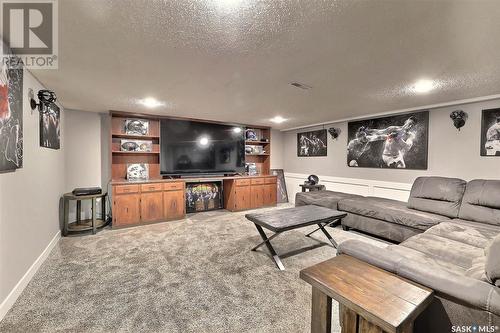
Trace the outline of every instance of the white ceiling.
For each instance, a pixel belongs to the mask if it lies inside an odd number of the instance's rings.
[[[269,118],[280,115],[290,120],[275,128],[286,128],[407,108],[500,93],[500,1],[424,0],[334,1],[179,0],[175,1],[119,0],[60,0],[59,5],[59,70],[34,70],[35,75],[49,88],[56,92],[62,105],[67,108],[100,112],[111,110],[155,113],[235,122],[270,125]],[[438,80],[438,88],[428,94],[418,95],[411,91],[412,83],[421,78]],[[166,106],[151,110],[137,104],[135,100],[150,96],[167,102]],[[293,80],[312,86],[312,90],[302,90],[289,85]]]

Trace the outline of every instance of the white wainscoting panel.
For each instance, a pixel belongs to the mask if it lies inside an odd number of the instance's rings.
[[[373,180],[326,176],[318,175],[321,184],[325,185],[326,189],[329,190],[354,194],[365,196],[374,196],[403,201],[407,201],[408,199],[412,184],[392,182],[377,181]],[[285,180],[288,193],[289,201],[293,203],[294,202],[296,193],[301,191],[299,185],[304,183],[308,176],[307,174],[285,172]]]

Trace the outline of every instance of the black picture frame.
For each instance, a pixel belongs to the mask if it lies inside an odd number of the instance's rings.
[[[327,156],[327,146],[328,142],[326,129],[322,129],[320,130],[316,130],[304,132],[297,133],[297,157],[316,157]]]
[[[40,105],[39,120],[39,129],[40,147],[42,147],[56,150],[60,149],[60,108],[54,103],[43,103]]]
[[[347,165],[350,167],[367,168],[396,168],[406,170],[428,170],[429,119],[429,110],[415,112],[367,119],[356,121],[348,122],[347,151]],[[389,151],[392,155],[385,152]]]
[[[495,108],[493,109],[488,109],[482,110],[481,124],[480,155],[486,157],[500,157],[500,108]]]

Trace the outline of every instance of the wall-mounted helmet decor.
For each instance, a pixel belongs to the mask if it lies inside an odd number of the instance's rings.
[[[333,140],[337,140],[340,135],[341,131],[340,128],[336,128],[332,127],[328,129],[328,132],[331,136]]]
[[[32,89],[29,89],[28,93],[30,100],[30,105],[32,110],[35,110],[38,105],[38,107],[40,112],[43,112],[44,108],[43,107],[48,104],[54,103],[57,99],[56,95],[53,91],[47,90],[39,90],[38,94],[37,94],[39,101],[39,103],[36,102],[34,98],[34,94]]]
[[[455,127],[460,131],[460,128],[464,126],[468,118],[468,114],[465,112],[461,110],[458,110],[451,112],[450,117],[452,120]]]

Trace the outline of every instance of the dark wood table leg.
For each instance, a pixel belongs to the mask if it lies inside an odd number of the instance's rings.
[[[106,194],[101,197],[101,202],[102,216],[103,224],[106,224]]]
[[[96,234],[96,198],[92,198],[92,233],[95,234]]]
[[[63,226],[63,236],[67,236],[68,232],[69,214],[69,201],[68,199],[64,199],[64,207]]]
[[[76,223],[79,224],[81,223],[81,200],[77,200],[76,203]]]
[[[358,333],[358,327],[359,322],[358,315],[353,311],[348,308],[344,305],[340,303],[339,304],[339,319],[342,333]]]
[[[279,234],[280,233],[277,233],[270,238],[268,238],[261,226],[258,225],[254,223],[255,226],[264,242],[263,242],[266,246],[271,254],[273,260],[277,266],[280,270],[284,270],[285,269],[283,264],[282,264],[281,260],[272,246],[269,239],[273,238]],[[262,243],[258,245],[260,246]],[[256,248],[252,249],[255,250]]]
[[[311,325],[311,333],[331,333],[332,304],[331,298],[329,297],[320,290],[314,287],[312,289],[312,302]]]

